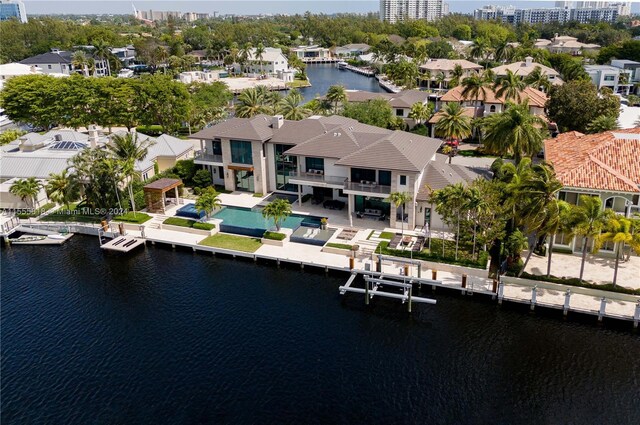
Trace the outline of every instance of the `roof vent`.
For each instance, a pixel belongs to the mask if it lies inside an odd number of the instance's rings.
[[[55,134],[54,136],[54,140],[57,141],[62,141],[62,135],[60,134]]]

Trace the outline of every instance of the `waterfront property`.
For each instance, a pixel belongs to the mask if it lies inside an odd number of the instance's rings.
[[[371,47],[367,44],[363,43],[354,43],[336,47],[329,49],[334,56],[342,58],[347,57],[355,58],[366,54],[370,51]]]
[[[640,62],[629,60],[613,59],[610,65],[614,67],[618,68],[626,72],[630,73],[631,77],[630,82],[634,84],[630,89],[634,94],[640,94]]]
[[[551,53],[566,53],[575,56],[579,56],[586,52],[595,52],[601,47],[596,44],[578,42],[576,37],[566,36],[560,36],[556,34],[551,40],[542,39],[538,39],[535,44],[535,48],[545,48]]]
[[[295,54],[299,59],[306,63],[315,63],[334,62],[338,60],[332,57],[330,49],[322,47],[318,45],[310,45],[308,46],[300,46],[290,49],[291,53]]]
[[[564,187],[560,194],[560,198],[572,204],[578,204],[580,195],[598,196],[602,199],[603,208],[612,210],[618,214],[628,217],[640,212],[640,128],[616,130],[597,134],[587,135],[577,132],[561,133],[558,137],[546,140],[544,146],[545,160],[553,164],[557,177]],[[565,235],[557,235],[555,245],[576,252],[582,252],[583,238],[570,238]],[[613,243],[607,243],[599,251],[606,254],[615,252]]]
[[[196,155],[195,162],[210,170],[214,183],[224,186],[226,190],[258,193],[279,192],[297,194],[299,203],[310,196],[312,204],[329,209],[341,211],[351,224],[356,220],[381,220],[395,227],[405,220],[407,229],[430,224],[431,214],[423,200],[416,202],[419,191],[429,183],[426,177],[429,166],[440,167],[440,161],[436,161],[436,152],[441,144],[440,140],[400,131],[393,131],[359,123],[355,120],[339,116],[320,117],[316,116],[299,121],[288,121],[279,116],[258,115],[252,118],[235,118],[203,130],[190,137],[200,140],[202,150]],[[386,200],[392,192],[408,192],[413,200],[405,206],[403,214]]]
[[[585,65],[585,70],[594,84],[599,89],[606,87],[617,93],[624,95],[629,95],[632,91],[634,85],[633,78],[633,71],[609,65]]]
[[[289,70],[288,59],[285,57],[280,48],[266,47],[261,55],[257,55],[255,48],[250,49],[246,62],[241,69],[239,64],[236,64],[236,72],[240,73],[259,74],[265,73],[273,76],[280,75],[284,72]]]
[[[50,52],[45,53],[24,59],[19,63],[27,65],[33,65],[39,67],[46,74],[64,74],[69,75],[77,73],[87,75],[104,76],[109,75],[109,69],[106,59],[96,57],[92,57],[95,62],[95,71],[90,71],[86,65],[82,68],[76,68],[73,64],[73,52],[55,49]]]

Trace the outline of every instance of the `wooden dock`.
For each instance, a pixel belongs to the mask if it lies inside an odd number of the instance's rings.
[[[135,237],[130,235],[116,237],[110,241],[105,243],[100,246],[103,249],[119,252],[127,253],[140,246],[145,244],[145,240],[140,238]]]

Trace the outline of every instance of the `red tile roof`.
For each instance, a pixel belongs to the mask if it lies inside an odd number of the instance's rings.
[[[562,133],[555,138],[546,140],[544,144],[546,160],[554,165],[558,179],[567,187],[602,190],[620,192],[640,192],[640,127],[626,130],[615,130],[597,134],[587,135],[577,132]]]

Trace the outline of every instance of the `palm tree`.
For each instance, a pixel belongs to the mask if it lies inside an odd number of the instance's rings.
[[[571,232],[573,227],[573,220],[574,216],[572,206],[566,202],[561,200],[557,202],[558,209],[557,213],[555,212],[549,216],[545,228],[546,233],[549,237],[549,239],[547,273],[547,277],[549,277],[551,273],[552,255],[556,234],[567,232]]]
[[[208,219],[213,211],[221,206],[221,203],[217,193],[214,188],[208,186],[201,194],[196,201],[194,206],[198,212],[205,212],[207,219]]]
[[[550,165],[542,164],[532,166],[532,172],[520,185],[516,194],[518,205],[517,211],[531,238],[528,255],[523,266],[518,275],[519,278],[524,271],[530,259],[537,241],[540,237],[547,234],[549,224],[557,220],[561,210],[561,202],[557,196],[563,186],[556,177],[555,172]]]
[[[619,265],[619,261],[625,245],[629,245],[636,253],[640,254],[640,234],[634,233],[632,229],[633,225],[632,220],[618,215],[614,213],[609,213],[604,225],[604,232],[595,237],[594,252],[597,252],[605,242],[611,242],[615,244],[615,251],[616,255],[613,282],[614,287],[616,286]]]
[[[256,88],[249,88],[244,90],[238,97],[238,102],[235,109],[235,116],[242,118],[250,118],[256,115],[267,112],[268,108],[265,104],[264,94]]]
[[[480,103],[485,100],[488,88],[489,89],[491,82],[487,77],[476,72],[462,80],[462,84],[463,89],[461,94],[464,99],[473,100],[475,107],[474,116],[478,116],[478,108],[480,107]]]
[[[485,118],[482,126],[484,135],[483,142],[486,148],[503,156],[507,154],[513,154],[516,163],[520,162],[523,156],[532,157],[542,149],[543,141],[546,135],[546,122],[540,117],[530,113],[527,100],[518,106],[508,103],[509,107],[504,112],[497,114],[493,114]]]
[[[276,227],[277,231],[280,231],[282,222],[292,213],[291,206],[288,200],[284,199],[276,199],[265,206],[262,212],[263,217],[274,220],[274,224]]]
[[[509,43],[505,39],[497,45],[495,49],[495,59],[502,62],[507,62],[511,60],[513,56],[514,51],[514,47]]]
[[[467,199],[467,192],[465,187],[460,183],[455,183],[457,184],[447,186],[442,189],[436,190],[431,194],[430,200],[432,204],[436,205],[436,210],[442,217],[450,217],[452,213],[455,220],[452,222],[447,218],[447,224],[454,224],[456,227],[456,245],[455,258],[457,258],[459,244],[460,226],[463,211],[466,207]],[[443,257],[444,255],[444,237],[443,239]]]
[[[111,70],[109,61],[109,57],[112,55],[108,45],[103,39],[99,39],[93,42],[94,49],[93,52],[94,56],[100,59],[105,61],[107,65],[107,75],[111,75]]]
[[[490,50],[490,46],[488,40],[484,38],[476,38],[473,42],[473,46],[470,51],[470,56],[475,59],[485,59],[488,54]]]
[[[261,73],[262,74],[264,74],[263,65],[263,59],[265,51],[265,47],[262,43],[258,43],[258,44],[255,49],[254,54],[254,58],[258,60],[260,65]]]
[[[514,99],[519,104],[521,101],[521,92],[526,88],[526,84],[521,77],[517,75],[510,70],[507,70],[506,75],[502,76],[494,83],[493,90],[495,91],[496,97],[503,97],[507,101]]]
[[[84,76],[89,77],[88,62],[88,58],[85,53],[86,52],[81,51],[77,51],[72,54],[71,63],[74,69],[81,69]]]
[[[445,81],[446,81],[446,77],[444,73],[443,72],[439,72],[436,76],[435,78],[435,82],[437,83],[439,91],[440,90],[442,90],[442,86]]]
[[[346,91],[344,86],[338,85],[333,85],[329,87],[326,95],[326,99],[334,105],[334,114],[337,114],[338,108],[338,104],[341,103],[343,104],[347,102],[347,96]]]
[[[18,179],[10,186],[9,191],[12,194],[18,197],[30,207],[33,208],[35,207],[36,199],[41,188],[42,188],[42,184],[34,177],[30,177],[26,179]]]
[[[239,54],[238,61],[240,65],[241,73],[245,72],[244,71],[244,66],[246,62],[251,55],[251,53],[252,47],[250,43],[245,43],[239,51]]]
[[[292,89],[288,95],[281,100],[278,105],[278,112],[283,115],[284,118],[290,120],[301,120],[307,117],[311,114],[311,110],[301,105],[303,99],[301,94],[297,89]]]
[[[411,194],[407,192],[392,192],[387,199],[387,201],[393,203],[396,209],[400,208],[401,222],[401,233],[403,236],[404,228],[404,212],[405,204],[412,200]]]
[[[455,138],[461,140],[467,137],[471,134],[471,121],[470,117],[464,114],[464,110],[459,103],[451,102],[444,107],[440,113],[440,118],[435,126],[435,130],[436,134],[448,140]]]
[[[153,57],[153,61],[157,64],[155,65],[162,64],[164,72],[165,70],[166,72],[166,61],[170,58],[169,53],[165,47],[161,46],[157,46],[154,50],[152,55]]]
[[[591,134],[601,133],[607,131],[615,130],[620,128],[616,117],[611,115],[600,115],[591,121],[587,126],[587,132]]]
[[[136,134],[126,133],[126,135],[114,135],[107,147],[112,156],[123,163],[124,174],[128,177],[128,188],[131,205],[135,216],[136,210],[132,185],[133,181],[137,174],[135,170],[135,162],[144,160],[148,154],[148,150],[155,142],[148,138],[140,140]]]
[[[415,120],[417,125],[421,124],[430,118],[432,114],[432,107],[430,104],[426,104],[426,105],[421,102],[417,102],[412,105],[410,112],[409,111],[408,118]]]
[[[597,196],[580,195],[578,205],[575,209],[575,217],[574,228],[572,234],[578,236],[582,237],[582,254],[579,278],[582,281],[589,240],[597,237],[601,232],[605,221],[606,215],[602,208],[602,200]]]
[[[551,83],[548,77],[542,70],[540,66],[536,66],[524,79],[525,83],[534,88],[540,90],[544,92],[548,92],[551,86]]]
[[[448,84],[448,88],[452,88],[458,86],[460,83],[462,79],[464,72],[462,67],[460,64],[456,64],[453,69],[451,75],[451,77]]]
[[[79,195],[77,181],[68,173],[68,169],[64,169],[61,173],[57,174],[53,173],[50,174],[46,186],[46,191],[48,198],[60,205],[66,205],[69,210],[70,203],[77,199]]]
[[[426,81],[427,83],[427,90],[430,90],[431,88],[431,83],[432,75],[431,71],[427,69],[428,70],[426,70],[420,74],[418,78],[423,82]]]

